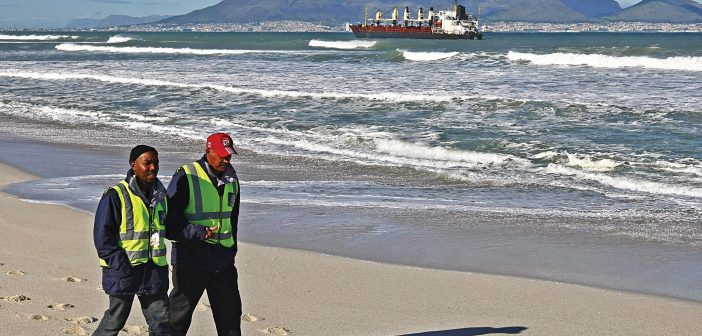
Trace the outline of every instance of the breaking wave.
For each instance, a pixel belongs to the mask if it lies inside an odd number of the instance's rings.
[[[69,80],[79,80],[84,79],[112,83],[151,86],[165,86],[182,88],[209,89],[237,94],[257,94],[264,97],[309,97],[317,99],[356,99],[398,102],[446,102],[461,99],[471,98],[466,96],[419,94],[411,92],[401,93],[388,92],[378,93],[367,93],[321,92],[273,90],[233,87],[220,84],[208,83],[181,83],[156,79],[151,79],[120,77],[108,75],[64,73],[45,73],[14,71],[12,72],[0,72],[0,77],[8,77],[58,81]]]
[[[657,58],[642,56],[613,56],[597,54],[552,53],[550,54],[540,54],[524,53],[509,51],[506,57],[512,61],[528,61],[537,65],[568,65],[575,66],[584,65],[599,68],[617,68],[636,67],[654,69],[696,71],[702,71],[702,57],[679,57]]]
[[[181,48],[147,47],[126,47],[104,46],[99,46],[69,43],[63,43],[56,46],[56,50],[67,51],[84,51],[95,52],[118,53],[151,54],[174,54],[197,55],[237,55],[253,53],[295,53],[290,51],[276,50],[245,50],[223,49],[203,49]]]
[[[0,40],[33,40],[42,41],[53,40],[72,39],[76,39],[80,36],[64,35],[34,35],[36,34],[28,35],[10,35],[0,34]]]
[[[585,172],[577,169],[567,167],[557,164],[549,164],[545,171],[552,174],[574,176],[583,179],[598,182],[598,183],[619,189],[647,193],[657,195],[662,195],[685,196],[689,197],[702,198],[702,188],[689,187],[651,181],[635,178],[612,176],[600,173]]]
[[[134,39],[134,38],[126,36],[116,35],[112,36],[104,43],[113,44],[124,43]]]
[[[313,39],[309,42],[308,46],[313,47],[325,48],[334,49],[367,49],[373,47],[378,42],[374,41],[326,41]]]
[[[440,161],[458,166],[467,165],[471,167],[484,165],[489,166],[503,166],[514,165],[524,167],[531,166],[531,161],[510,155],[491,153],[485,153],[424,145],[395,140],[376,139],[375,142],[377,151],[395,156],[415,159],[426,160],[430,162]]]
[[[412,52],[404,50],[398,50],[406,60],[415,61],[434,61],[453,57],[459,54],[458,52]]]
[[[159,133],[177,135],[183,137],[197,139],[203,135],[191,129],[173,125],[162,124],[166,121],[163,117],[146,116],[129,113],[122,113],[116,114],[87,110],[49,106],[40,106],[23,103],[16,103],[8,104],[0,102],[0,112],[11,115],[18,116],[34,120],[50,120],[68,124],[79,125],[105,125],[118,127],[127,129],[142,130]]]
[[[541,158],[548,157],[549,154],[553,155],[551,159],[555,159],[557,162],[569,167],[574,167],[582,169],[586,171],[599,172],[606,172],[611,171],[625,164],[624,162],[620,162],[609,158],[598,159],[588,154],[574,154],[566,152],[560,153],[552,153],[547,152],[534,156],[536,158]],[[561,159],[563,156],[565,160]]]

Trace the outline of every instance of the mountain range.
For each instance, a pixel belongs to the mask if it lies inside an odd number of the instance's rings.
[[[459,4],[464,5],[470,13],[477,14],[482,21],[574,23],[583,22],[607,22],[611,21],[644,22],[702,23],[702,4],[691,0],[644,0],[633,6],[624,9],[614,0],[460,0]],[[266,0],[223,0],[217,4],[182,15],[157,19],[151,22],[167,24],[240,23],[240,24],[270,21],[294,20],[333,25],[340,25],[346,22],[362,22],[366,7],[370,16],[378,9],[383,11],[383,17],[389,17],[393,7],[399,7],[401,16],[403,7],[409,6],[412,17],[416,17],[417,9],[422,6],[426,13],[432,5],[436,11],[453,7],[454,0]]]
[[[112,15],[101,19],[83,18],[70,20],[66,27],[67,28],[97,28],[128,25],[142,24],[156,22],[167,18],[169,16],[153,15],[142,17],[136,17],[125,15]]]
[[[556,22],[560,23],[596,21],[600,17],[613,14],[621,10],[621,8],[617,2],[613,0],[506,0],[499,1],[488,0],[470,0],[466,2],[468,10],[475,13],[480,12],[479,17],[491,21],[511,21],[534,22]]]
[[[689,0],[644,0],[637,4],[624,10],[607,17],[606,20],[613,21],[635,21],[658,22],[683,23],[702,22],[702,4]]]

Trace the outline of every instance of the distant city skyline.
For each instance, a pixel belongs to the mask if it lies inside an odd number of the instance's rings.
[[[102,18],[112,15],[128,15],[138,17],[153,15],[180,15],[221,2],[221,0],[63,0],[59,1],[53,0],[0,0],[0,28],[57,28],[64,27],[71,19],[86,18]],[[642,0],[617,0],[622,7],[630,7]],[[702,0],[694,0],[701,3]]]

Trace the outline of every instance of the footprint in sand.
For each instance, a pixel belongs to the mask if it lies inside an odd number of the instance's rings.
[[[61,278],[61,280],[72,283],[82,282],[88,280],[76,277],[70,276],[69,277]]]
[[[22,315],[18,315],[18,317],[21,317],[27,319],[41,321],[47,321],[51,318],[49,317],[44,315],[38,314],[24,314]]]
[[[5,274],[9,275],[18,276],[22,276],[26,274],[25,272],[18,270],[12,270],[5,273]]]
[[[23,295],[16,295],[12,296],[8,296],[10,297],[2,298],[9,302],[13,303],[17,303],[25,301],[31,300],[30,298]]]
[[[78,336],[88,335],[87,331],[80,326],[77,325],[75,326],[64,328],[62,330],[65,334],[74,335],[80,335]]]
[[[75,307],[74,305],[66,303],[56,303],[58,304],[53,304],[46,307],[52,310],[60,310],[62,311],[71,308]]]
[[[132,325],[128,325],[123,328],[122,331],[126,332],[127,334],[134,335],[148,335],[149,331],[147,326]]]
[[[265,320],[265,318],[261,317],[248,313],[246,313],[240,318],[244,321],[250,322],[261,321]]]
[[[83,325],[92,323],[98,320],[97,318],[89,316],[84,316],[80,317],[64,318],[64,320],[71,322],[72,322]]]
[[[266,332],[271,335],[278,336],[285,336],[289,335],[290,331],[282,327],[271,327],[267,329],[266,328]]]

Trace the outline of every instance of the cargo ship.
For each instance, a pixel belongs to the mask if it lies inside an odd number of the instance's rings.
[[[455,1],[453,10],[442,10],[435,13],[432,6],[425,17],[423,7],[419,7],[416,19],[411,19],[409,8],[405,6],[402,24],[398,19],[398,7],[393,8],[391,18],[383,19],[381,10],[377,10],[373,21],[369,19],[367,7],[364,23],[347,26],[356,38],[402,38],[425,39],[482,39],[483,35],[478,29],[479,25],[478,18],[466,12],[465,7]]]

